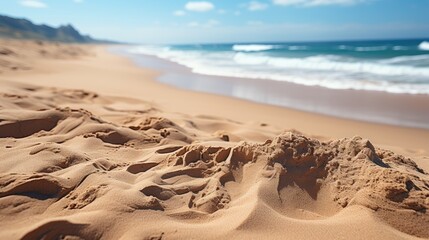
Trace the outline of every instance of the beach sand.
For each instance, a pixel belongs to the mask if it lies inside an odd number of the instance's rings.
[[[154,81],[159,73],[149,69],[138,68],[130,60],[108,53],[107,46],[66,45],[28,41],[0,41],[0,238],[5,239],[229,239],[409,239],[417,237],[429,238],[429,174],[429,131],[342,119],[209,94],[182,90]]]

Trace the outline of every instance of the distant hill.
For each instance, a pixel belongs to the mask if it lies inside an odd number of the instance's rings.
[[[0,15],[0,37],[4,38],[25,39],[45,40],[50,41],[56,41],[70,43],[116,43],[112,41],[94,39],[88,35],[83,35],[71,25],[67,25],[56,28],[46,25],[37,25],[26,19],[15,18],[2,15]]]

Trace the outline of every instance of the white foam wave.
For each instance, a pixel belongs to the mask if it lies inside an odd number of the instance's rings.
[[[354,48],[350,46],[345,45],[342,45],[338,46],[338,49],[343,50],[354,50]]]
[[[385,46],[376,46],[372,47],[357,47],[356,46],[355,51],[361,52],[376,51],[383,51],[387,49],[389,47]]]
[[[288,49],[289,50],[293,51],[304,50],[308,49],[308,47],[304,46],[289,46]]]
[[[167,52],[170,51],[170,47],[166,46],[165,47],[159,46],[153,45],[155,46],[149,45],[143,45],[145,46],[141,46],[133,47],[128,49],[128,52],[136,54],[144,54],[148,55],[157,56],[163,52]]]
[[[326,71],[330,71],[352,73],[366,73],[384,76],[410,76],[429,77],[429,68],[417,68],[410,66],[395,66],[373,62],[345,62],[333,61],[331,56],[319,56],[303,58],[279,58],[260,56],[255,56],[242,53],[237,53],[234,59],[239,64],[245,64],[254,63],[258,65],[264,64],[265,65],[281,68]]]
[[[423,55],[405,56],[396,57],[379,61],[380,63],[387,64],[398,64],[409,65],[413,63],[413,62],[417,62],[428,61],[429,63],[429,54],[425,54]]]
[[[420,43],[418,47],[420,50],[429,51],[429,42],[427,41],[422,41],[424,42]]]
[[[264,54],[245,52],[218,52],[184,51],[174,50],[164,47],[146,47],[135,48],[130,52],[153,55],[172,61],[190,68],[193,72],[201,74],[220,76],[245,78],[266,79],[291,82],[299,84],[314,86],[320,86],[335,89],[349,89],[383,91],[395,93],[424,94],[429,94],[429,68],[423,67],[415,67],[405,64],[413,62],[429,61],[429,55],[411,56],[403,56],[384,60],[362,61],[352,58],[351,59],[335,55],[323,55],[301,58],[272,57]]]
[[[395,51],[401,51],[408,50],[408,47],[402,46],[394,46],[392,49]]]
[[[233,45],[232,49],[235,51],[251,52],[266,51],[279,48],[281,47],[277,45],[264,45],[254,44],[250,44],[248,45]]]

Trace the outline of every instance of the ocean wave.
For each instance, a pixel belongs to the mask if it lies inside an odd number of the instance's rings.
[[[229,51],[211,52],[196,50],[181,50],[165,47],[144,46],[129,51],[135,53],[153,55],[179,64],[188,67],[194,72],[199,74],[230,77],[249,78],[265,80],[273,80],[290,82],[303,85],[320,86],[335,89],[349,89],[383,91],[395,93],[424,94],[429,94],[429,67],[420,67],[422,62],[429,62],[429,54],[413,56],[403,56],[380,60],[367,60],[337,55],[317,55],[300,58],[270,56],[270,53],[258,53],[239,51]]]
[[[429,51],[429,43],[428,41],[424,41],[420,43],[418,47],[420,50]]]
[[[429,77],[429,68],[418,68],[410,66],[401,66],[384,64],[376,62],[351,62],[337,61],[333,60],[331,55],[325,56],[323,55],[304,58],[280,58],[260,56],[254,56],[249,54],[237,53],[234,59],[237,63],[247,65],[252,64],[259,65],[263,64],[269,66],[273,66],[279,68],[297,69],[319,71],[330,71],[352,73],[366,73],[384,76],[408,76]]]
[[[388,59],[380,60],[379,61],[380,63],[387,64],[394,64],[411,65],[416,62],[420,62],[425,61],[429,62],[429,54],[424,54],[426,55],[421,55],[405,56],[401,56]]]
[[[274,45],[268,45],[254,44],[250,44],[248,45],[233,45],[232,50],[240,52],[240,51],[245,52],[251,52],[266,51],[279,48],[282,46]]]
[[[139,54],[143,54],[156,56],[163,52],[167,52],[171,50],[171,48],[167,46],[148,45],[143,45],[145,46],[140,46],[129,48],[127,51],[130,53]]]
[[[354,47],[349,46],[345,45],[341,45],[337,47],[338,49],[343,50],[354,50]]]
[[[251,69],[244,69],[240,67],[235,67],[221,68],[201,64],[197,67],[191,68],[194,73],[216,76],[227,77],[247,78],[256,79],[282,81],[308,86],[318,86],[333,89],[343,90],[346,89],[376,91],[393,93],[420,94],[429,94],[429,84],[399,83],[394,83],[387,81],[374,80],[372,81],[368,80],[354,79],[347,78],[347,75],[340,75],[336,74],[336,77],[330,75],[326,75],[320,72],[314,72],[308,71],[298,74],[288,71],[285,73],[277,72],[272,68],[270,68],[266,71],[255,71]]]
[[[347,50],[359,52],[367,52],[378,51],[382,51],[389,50],[390,48],[389,46],[363,46],[357,47],[345,45],[340,45],[336,47],[338,48],[336,49],[343,50]],[[409,49],[407,47],[399,46],[394,46],[393,48],[392,46],[392,50],[398,51],[401,50],[405,50]]]
[[[410,49],[408,47],[402,46],[394,46],[392,49],[395,51],[404,51]]]
[[[289,50],[293,51],[304,50],[308,49],[308,47],[306,46],[289,46],[288,49]]]
[[[388,47],[386,46],[376,46],[372,47],[357,47],[356,46],[355,51],[361,52],[376,51],[383,51],[388,49]]]

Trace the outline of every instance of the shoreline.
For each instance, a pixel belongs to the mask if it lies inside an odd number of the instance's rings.
[[[391,43],[385,43],[378,47],[370,47],[377,43],[364,41],[359,44],[336,43],[326,44],[322,42],[310,43],[298,43],[294,44],[286,43],[273,44],[269,43],[254,44],[250,43],[246,44],[235,43],[215,44],[159,45],[136,45],[130,49],[130,53],[154,56],[189,67],[193,72],[203,75],[238,78],[267,80],[285,82],[308,86],[319,86],[325,88],[339,90],[356,90],[375,91],[402,94],[420,94],[429,95],[429,87],[427,83],[429,72],[419,65],[414,65],[417,60],[423,64],[429,57],[425,49],[419,47],[425,41],[417,40],[409,40],[401,46],[395,46]]]
[[[184,90],[164,83],[158,82],[155,78],[159,76],[159,72],[152,69],[138,67],[131,59],[113,54],[108,51],[109,46],[91,46],[93,52],[91,56],[87,56],[81,59],[61,61],[41,61],[37,63],[38,67],[32,70],[32,77],[29,81],[27,72],[20,72],[7,76],[10,80],[45,86],[79,89],[84,89],[112,96],[131,97],[153,103],[170,112],[179,112],[192,115],[217,116],[242,122],[247,122],[274,126],[279,131],[287,129],[293,129],[314,137],[329,139],[350,137],[358,135],[371,140],[378,145],[399,149],[408,149],[404,152],[423,155],[429,151],[429,142],[424,139],[429,139],[429,131],[423,129],[395,126],[344,119],[259,103],[251,102],[246,100],[206,93]],[[121,79],[125,79],[127,84],[122,83]],[[102,72],[103,78],[98,77]],[[256,111],[263,114],[254,114]],[[85,79],[91,79],[90,83]],[[110,66],[106,70],[105,66]],[[105,81],[110,83],[105,85]]]
[[[341,119],[223,96],[180,89],[157,81],[160,72],[136,66],[130,59],[109,53],[106,46],[89,46],[47,45],[17,43],[6,48],[16,54],[3,57],[3,61],[18,62],[27,68],[21,70],[11,69],[0,75],[0,174],[0,207],[0,237],[6,239],[37,239],[45,237],[87,239],[135,239],[148,238],[191,239],[201,235],[204,239],[290,238],[295,239],[334,239],[340,236],[349,239],[412,239],[429,236],[425,223],[429,221],[428,209],[429,179],[428,131]]]
[[[403,127],[417,128],[429,130],[429,106],[424,103],[429,102],[429,95],[421,94],[402,94],[377,91],[346,89],[334,89],[318,86],[308,86],[294,83],[271,80],[206,75],[192,72],[190,68],[169,60],[149,55],[128,53],[124,48],[112,47],[109,52],[130,58],[138,67],[154,69],[161,73],[156,80],[182,89],[214,94],[246,100],[253,102],[288,108],[295,110],[345,119]]]

